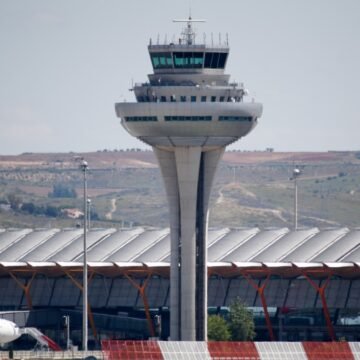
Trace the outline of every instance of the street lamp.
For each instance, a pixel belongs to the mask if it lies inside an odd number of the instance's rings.
[[[296,167],[295,169],[294,167],[293,173],[294,187],[294,230],[297,231],[298,223],[298,194],[297,183],[297,179],[301,174],[301,173],[300,169]]]
[[[88,163],[83,159],[80,165],[80,168],[83,173],[83,186],[84,208],[84,222],[83,245],[83,311],[82,334],[82,345],[83,351],[87,352],[88,338],[88,292],[87,257],[87,199],[88,201],[87,194],[87,177]]]

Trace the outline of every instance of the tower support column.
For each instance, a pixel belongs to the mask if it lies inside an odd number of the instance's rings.
[[[179,196],[175,155],[173,151],[169,151],[163,150],[153,147],[153,150],[158,160],[166,191],[169,208],[170,222],[170,296],[170,340],[175,341],[180,340],[180,289],[181,285],[180,270],[180,213]]]
[[[165,185],[170,212],[171,246],[170,293],[170,336],[171,340],[205,341],[207,337],[207,241],[208,219],[208,207],[212,184],[218,163],[223,153],[223,148],[205,152],[201,147],[177,147],[167,150],[153,148],[158,159]]]
[[[197,237],[196,241],[197,247],[197,268],[196,272],[197,276],[196,283],[197,287],[196,294],[196,340],[201,341],[207,341],[207,319],[208,297],[208,282],[207,259],[208,228],[209,208],[209,203],[213,181],[215,176],[218,164],[224,152],[225,148],[222,147],[215,150],[203,152],[201,158],[199,174],[197,201]]]
[[[196,340],[196,304],[195,300],[197,291],[196,282],[196,260],[197,256],[196,239],[197,198],[199,171],[201,155],[201,147],[175,147],[175,154],[176,164],[178,179],[177,177],[180,201],[180,233],[181,263],[180,267],[181,279],[181,340],[192,341]]]

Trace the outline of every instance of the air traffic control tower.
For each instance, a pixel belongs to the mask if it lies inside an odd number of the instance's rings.
[[[210,39],[210,46],[196,41],[192,23],[204,21],[190,19],[173,21],[186,23],[181,38],[176,41],[164,44],[150,42],[148,48],[154,72],[148,76],[149,81],[133,87],[137,102],[122,102],[116,104],[116,113],[125,129],[132,135],[152,146],[158,160],[164,181],[169,205],[171,237],[170,298],[170,340],[202,341],[207,339],[207,235],[209,198],[216,169],[227,145],[247,135],[255,126],[262,113],[261,103],[243,101],[246,91],[243,85],[229,82],[230,76],[224,73],[229,51],[228,41],[216,44]]]

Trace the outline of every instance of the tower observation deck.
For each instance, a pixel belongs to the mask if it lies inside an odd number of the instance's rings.
[[[246,135],[253,129],[262,113],[262,105],[253,101],[245,102],[244,97],[247,93],[242,84],[230,83],[230,76],[224,73],[229,53],[228,41],[215,45],[197,44],[192,24],[204,20],[194,20],[190,19],[174,21],[187,23],[177,43],[155,44],[150,40],[148,49],[153,68],[153,74],[148,75],[149,81],[133,87],[137,102],[123,102],[115,104],[116,113],[125,129],[132,135],[152,146],[160,166],[166,190],[169,205],[171,238],[170,303],[170,340],[207,340],[207,237],[209,200],[212,184],[218,163],[222,156],[226,146]]]

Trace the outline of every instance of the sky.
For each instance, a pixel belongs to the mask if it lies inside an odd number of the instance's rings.
[[[134,82],[145,82],[152,70],[147,48],[150,39],[179,37],[182,25],[173,23],[171,19],[186,18],[191,7],[192,18],[207,19],[206,23],[196,25],[198,37],[222,34],[223,40],[228,32],[230,51],[226,71],[234,81],[243,82],[250,93],[248,101],[253,98],[263,104],[263,113],[256,128],[247,136],[230,147],[234,150],[260,150],[271,147],[278,151],[304,151],[359,150],[360,120],[359,112],[360,94],[360,0],[222,0],[151,1],[141,0],[0,0],[0,154],[19,154],[25,152],[85,152],[105,149],[148,148],[125,132],[115,114],[114,103],[122,101],[134,101],[134,95],[129,90]]]

